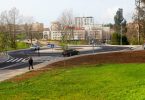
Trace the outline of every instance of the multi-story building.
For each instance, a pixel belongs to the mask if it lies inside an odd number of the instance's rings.
[[[89,25],[93,25],[94,23],[94,18],[92,17],[75,17],[75,26],[81,28],[79,27],[84,27]]]
[[[51,40],[61,40],[62,36],[62,31],[51,31]]]
[[[37,23],[33,23],[32,26],[32,31],[36,32],[43,33],[44,26],[43,23],[41,23],[35,22]]]
[[[51,40],[61,40],[63,35],[66,34],[68,35],[68,39],[71,40],[88,40],[93,39],[101,41],[104,40],[109,40],[111,36],[110,31],[110,27],[104,27],[103,25],[99,24],[94,24],[94,18],[92,17],[75,17],[75,26],[72,27],[66,26],[67,30],[68,28],[67,32],[63,32],[65,31],[60,28],[62,28],[60,23],[56,21],[57,22],[53,22],[51,23],[50,32],[51,35],[48,36],[51,36]]]
[[[75,28],[73,32],[74,36],[74,40],[85,40],[86,34],[86,32],[84,28]]]
[[[61,40],[62,35],[61,24],[57,21],[53,21],[55,22],[51,22],[50,30],[51,34],[51,40]]]
[[[51,33],[49,28],[44,28],[43,35],[43,39],[51,39]]]
[[[51,24],[50,30],[53,31],[60,31],[61,29],[61,24],[57,21],[53,22]]]

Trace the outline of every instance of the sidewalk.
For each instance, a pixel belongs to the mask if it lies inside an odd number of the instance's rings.
[[[134,45],[134,50],[144,50],[143,46],[141,45],[136,45],[135,47]]]
[[[28,67],[19,69],[12,70],[14,69],[10,70],[4,70],[6,69],[0,70],[0,82],[4,81],[5,80],[9,79],[18,75],[25,74],[23,73],[29,72]],[[64,58],[65,59],[60,59],[49,61],[47,61],[43,63],[36,65],[32,66],[35,68],[32,70],[37,70],[46,66],[52,63],[60,61],[66,59]],[[70,58],[69,57],[69,59],[70,59]],[[30,71],[31,71],[31,70],[30,69]]]

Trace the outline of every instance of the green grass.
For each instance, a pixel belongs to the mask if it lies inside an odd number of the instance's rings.
[[[11,49],[10,47],[6,49],[9,51],[13,50],[26,49],[30,47],[30,45],[23,42],[17,42],[17,48],[16,49],[12,48]]]
[[[108,64],[104,65],[97,65],[83,66],[71,68],[63,69],[54,69],[31,79],[16,83],[12,82],[4,82],[0,83],[0,100],[145,100],[145,64]]]
[[[24,49],[29,48],[30,45],[23,42],[17,42],[17,49]]]

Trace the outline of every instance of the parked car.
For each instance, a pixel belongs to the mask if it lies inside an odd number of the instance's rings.
[[[76,55],[80,54],[78,53],[80,52],[74,49],[67,49],[69,50],[64,50],[62,53],[63,56],[66,57]]]
[[[33,45],[29,48],[32,50],[40,50],[40,46],[38,45]]]

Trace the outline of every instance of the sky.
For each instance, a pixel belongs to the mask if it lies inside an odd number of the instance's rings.
[[[110,23],[114,23],[114,16],[119,7],[123,9],[123,15],[127,22],[131,22],[132,21],[132,17],[135,9],[135,0],[0,0],[0,12],[4,11],[5,10],[9,10],[14,7],[16,7],[19,11],[21,15],[26,16],[33,17],[35,22],[36,21],[39,22],[44,23],[45,28],[46,27],[50,26],[50,24],[52,21],[56,21],[61,15],[63,11],[68,10],[74,11],[73,12],[74,16],[79,17],[87,16],[91,16],[94,17],[96,25],[97,24],[103,24]]]

